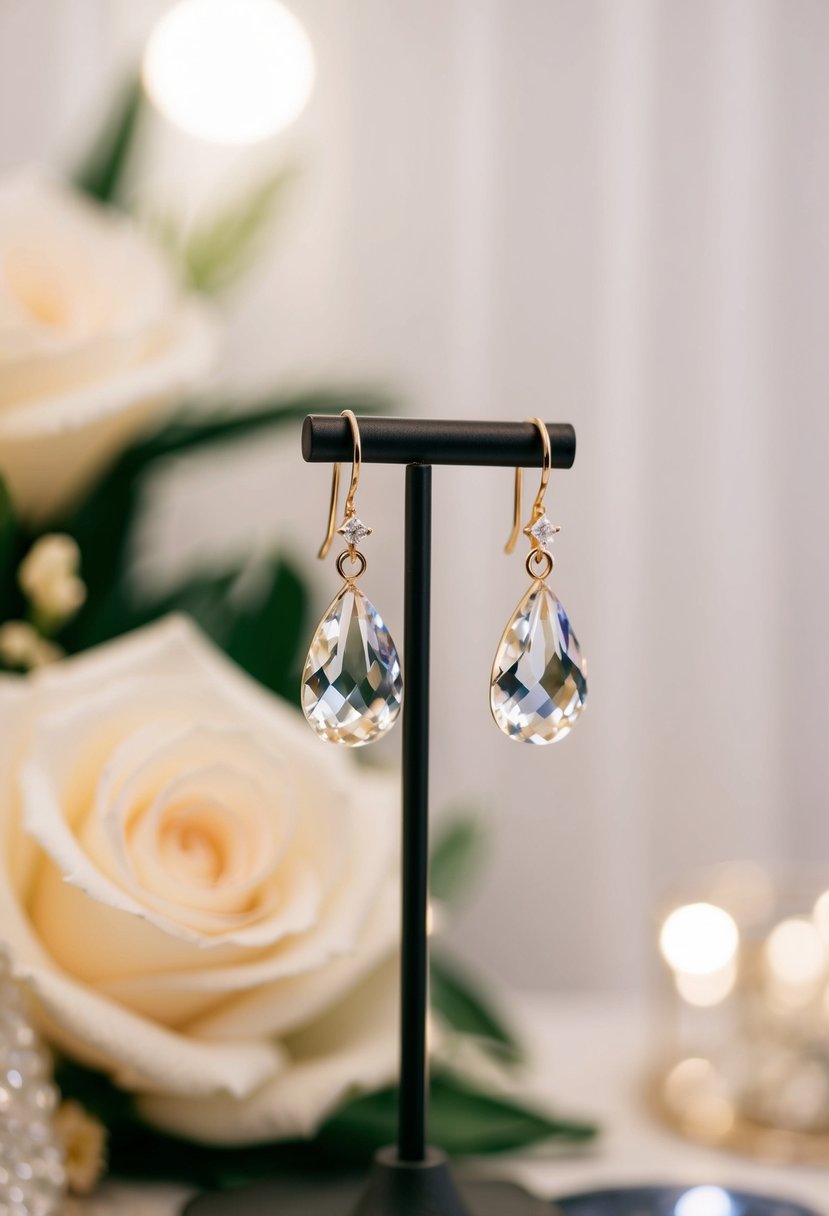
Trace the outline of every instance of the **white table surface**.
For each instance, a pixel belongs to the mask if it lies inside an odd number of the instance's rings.
[[[719,1184],[796,1199],[812,1205],[823,1216],[829,1216],[829,1168],[774,1167],[689,1144],[655,1122],[641,1101],[642,1079],[648,1057],[649,1020],[640,1003],[614,996],[593,997],[522,998],[523,1019],[536,1046],[537,1062],[533,1087],[567,1114],[599,1120],[603,1128],[602,1140],[587,1152],[562,1158],[499,1159],[484,1166],[488,1171],[513,1178],[541,1195],[552,1196],[621,1183]],[[188,1193],[182,1188],[107,1185],[96,1198],[77,1205],[77,1216],[174,1216]]]

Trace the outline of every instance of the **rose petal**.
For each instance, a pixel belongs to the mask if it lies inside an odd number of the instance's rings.
[[[397,1057],[397,961],[387,962],[332,1012],[286,1043],[291,1056],[280,1074],[241,1101],[150,1097],[138,1100],[142,1116],[160,1129],[206,1143],[232,1145],[312,1135],[327,1116],[349,1096],[383,1087],[393,1079]]]
[[[285,1052],[276,1044],[264,1041],[212,1043],[172,1032],[128,1011],[65,976],[12,954],[15,976],[35,997],[50,1039],[82,1063],[110,1072],[117,1084],[144,1094],[154,1092],[199,1096],[223,1094],[242,1099],[286,1066]]]
[[[78,389],[0,411],[0,466],[17,509],[25,517],[36,520],[49,519],[72,504],[119,450],[136,437],[202,379],[211,364],[216,343],[215,328],[209,313],[202,305],[182,305],[170,321],[165,340],[151,356],[108,377]]]
[[[131,715],[160,719],[160,729],[175,733],[179,719],[194,715],[210,716],[212,688],[204,687],[199,698],[177,703],[175,681],[156,682],[132,680],[126,689],[112,682],[103,694],[85,696],[83,710],[55,711],[42,721],[22,775],[25,828],[53,860],[67,882],[83,890],[106,906],[135,916],[182,940],[209,946],[209,935],[222,928],[222,922],[201,922],[203,928],[191,928],[168,907],[151,900],[151,893],[123,881],[123,875],[103,866],[101,852],[93,839],[94,860],[76,837],[70,822],[83,814],[84,770],[101,770],[108,750],[107,731],[99,729],[94,736],[94,753],[90,759],[79,753],[79,740],[91,733],[86,723],[107,721],[110,734],[128,731]],[[339,839],[348,824],[336,801],[348,799],[339,779],[332,783],[319,765],[305,773],[296,790],[298,828],[292,845],[298,857],[312,857],[315,877],[329,883],[341,867],[342,846]],[[226,925],[222,943],[260,948],[307,927],[313,914],[309,900],[316,898],[309,883],[310,869],[294,862],[284,875],[285,898],[273,917],[236,929]],[[125,721],[123,708],[119,714],[119,693],[130,709]],[[292,907],[288,898],[289,889],[303,900]],[[218,711],[227,716],[229,707],[222,702]],[[171,716],[172,724],[164,726],[165,713]],[[197,738],[198,726],[186,731]],[[279,780],[279,771],[272,772],[271,781]],[[80,810],[70,811],[80,799]]]
[[[354,856],[349,858],[349,882],[343,884],[326,907],[313,930],[285,942],[277,949],[249,961],[243,958],[229,966],[204,967],[185,973],[173,970],[153,973],[142,973],[118,985],[118,992],[125,999],[138,999],[138,994],[186,992],[220,992],[228,995],[291,977],[307,975],[341,955],[352,953],[366,919],[386,884],[397,838],[397,819],[390,814],[388,780],[376,777],[363,785],[360,805],[354,808]]]
[[[103,906],[76,888],[62,883],[60,875],[51,864],[42,873],[32,908],[32,921],[52,960],[102,993],[107,993],[132,1010],[169,1026],[179,1026],[212,1010],[227,994],[247,985],[246,976],[232,965],[239,956],[238,947],[222,947],[219,958],[160,932],[154,925]],[[220,966],[210,967],[213,958]],[[162,964],[168,970],[156,972]]]
[[[188,1028],[199,1037],[221,1039],[272,1037],[289,1034],[310,1021],[321,1016],[395,950],[399,941],[399,882],[392,880],[373,910],[357,948],[354,952],[332,960],[326,966],[255,988],[221,1006],[219,1010],[200,1019]]]
[[[0,941],[8,945],[13,953],[19,953],[39,963],[49,963],[48,955],[32,928],[19,900],[16,881],[25,882],[34,871],[38,858],[31,841],[19,831],[17,819],[17,797],[14,785],[14,757],[25,731],[24,718],[27,704],[26,681],[19,677],[0,675],[0,717],[5,727],[0,733]]]
[[[118,860],[117,882],[157,910],[185,924],[197,910],[195,928],[204,932],[223,931],[248,922],[254,888],[275,871],[295,839],[298,800],[289,760],[250,732],[222,723],[199,722],[170,726],[157,706],[152,727],[132,733],[116,749],[99,784],[95,814],[86,821],[81,834],[85,848],[106,870],[114,858]],[[167,872],[161,829],[179,822],[185,811],[171,812],[170,805],[189,801],[193,804],[212,805],[215,828],[225,819],[221,881],[192,883],[181,872],[174,877]],[[228,873],[231,852],[237,856],[242,850],[249,858],[236,877]],[[216,916],[213,930],[203,924],[205,912],[236,913],[235,920]],[[166,698],[169,710],[175,709],[175,691]],[[216,799],[226,802],[223,815]],[[203,707],[199,712],[204,717],[212,711]],[[191,825],[194,821],[192,812],[186,812]]]
[[[3,179],[0,190],[0,361],[3,365],[23,352],[44,356],[56,350],[73,349],[96,335],[138,335],[165,318],[178,293],[169,264],[158,245],[152,242],[126,214],[101,207],[48,174],[23,171]]]

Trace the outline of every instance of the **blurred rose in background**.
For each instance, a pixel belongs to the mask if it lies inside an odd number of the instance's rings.
[[[21,173],[0,183],[0,334],[0,466],[19,513],[39,522],[72,505],[111,458],[203,380],[212,362],[216,337],[207,309],[183,294],[163,253],[126,218],[73,194],[67,187],[43,175]]]

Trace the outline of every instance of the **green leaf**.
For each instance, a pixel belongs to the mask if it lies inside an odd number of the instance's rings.
[[[74,649],[86,649],[174,612],[189,615],[220,648],[262,684],[288,699],[295,700],[299,691],[298,660],[306,629],[307,591],[297,570],[285,557],[274,557],[252,569],[198,573],[164,596],[148,601],[133,602],[122,581],[91,603],[69,637]]]
[[[464,814],[453,818],[439,833],[431,850],[430,867],[430,890],[433,898],[441,903],[456,904],[464,896],[482,867],[486,851],[486,836],[481,816],[473,814]]]
[[[517,1100],[486,1094],[446,1073],[432,1077],[429,1111],[429,1141],[454,1157],[515,1151],[547,1140],[561,1140],[571,1143],[585,1142],[597,1133],[593,1125],[559,1119]],[[397,1121],[397,1090],[390,1088],[355,1100],[333,1116],[319,1134],[318,1141],[336,1157],[352,1162],[369,1160],[378,1147],[395,1141]]]
[[[31,539],[21,526],[17,519],[12,500],[5,481],[0,477],[0,622],[24,617],[27,610],[26,602],[17,581],[18,568],[30,543]]]
[[[109,1129],[118,1127],[125,1122],[131,1122],[137,1119],[132,1096],[114,1085],[106,1074],[80,1065],[62,1056],[58,1056],[55,1067],[55,1080],[64,1098],[75,1100]]]
[[[192,289],[205,294],[217,294],[231,285],[251,266],[261,246],[263,236],[283,203],[287,188],[295,175],[293,171],[283,169],[273,174],[249,193],[209,221],[197,227],[186,239],[178,251],[187,281]]]
[[[116,616],[112,609],[114,603],[126,609],[128,594],[125,581],[129,558],[129,545],[140,502],[139,478],[141,470],[131,450],[122,455],[78,506],[66,517],[57,522],[57,526],[74,537],[81,551],[81,573],[87,588],[87,599],[84,606],[62,636],[62,642],[71,653],[93,643],[84,639],[90,635],[101,641],[101,626],[92,622],[103,616]]]
[[[122,635],[148,623],[152,618],[141,612],[133,601],[124,582],[116,582],[109,588],[93,596],[88,596],[82,611],[63,628],[60,637],[61,644],[68,653],[74,654]]]
[[[264,685],[288,700],[298,700],[300,676],[298,666],[307,632],[308,593],[300,575],[287,559],[281,558],[270,564],[256,593],[256,599],[234,617],[222,642],[225,652],[242,667]]]
[[[5,588],[8,582],[12,580],[15,570],[18,545],[18,525],[12,501],[5,480],[0,476],[0,587]]]
[[[482,993],[479,987],[454,959],[450,962],[432,954],[430,974],[430,998],[432,1007],[453,1030],[480,1040],[482,1044],[504,1059],[517,1061],[523,1058],[523,1049],[493,1006],[489,998]]]
[[[299,650],[305,639],[307,594],[300,575],[287,558],[276,556],[245,570],[195,576],[163,598],[139,608],[145,623],[175,611],[190,616],[220,649],[262,684],[288,699],[296,700],[299,686],[298,667]]]
[[[104,204],[114,204],[118,197],[144,103],[144,92],[140,77],[136,75],[129,80],[105,126],[98,136],[85,161],[74,175],[74,185],[82,192]]]

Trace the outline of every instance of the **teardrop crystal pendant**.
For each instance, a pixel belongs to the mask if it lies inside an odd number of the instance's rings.
[[[504,633],[494,661],[490,694],[492,714],[499,728],[513,740],[537,744],[551,743],[566,737],[585,706],[587,697],[586,664],[564,608],[545,582],[539,579],[534,582],[519,604]]]
[[[309,724],[326,741],[357,747],[373,742],[393,725],[399,713],[402,699],[402,677],[398,653],[384,621],[371,601],[352,582],[346,582],[326,612],[311,642],[302,677],[302,707]]]

